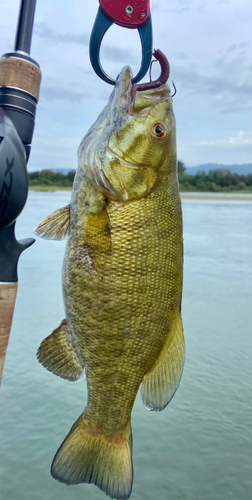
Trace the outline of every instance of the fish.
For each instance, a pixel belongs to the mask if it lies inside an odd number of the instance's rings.
[[[80,144],[78,151],[78,167],[74,181],[70,204],[51,214],[36,226],[35,233],[43,238],[59,240],[67,239],[62,275],[65,317],[59,327],[40,344],[36,358],[47,370],[64,379],[74,382],[82,379],[85,373],[88,391],[87,406],[74,424],[53,459],[51,470],[53,478],[68,485],[84,483],[93,483],[112,499],[125,500],[131,496],[133,479],[131,413],[139,387],[144,406],[151,411],[162,411],[168,404],[179,386],[185,359],[185,346],[181,313],[183,270],[183,245],[181,205],[177,175],[176,130],[170,87],[162,76],[154,82],[133,87],[131,67],[124,66],[117,78],[115,86],[107,104]],[[156,57],[163,65],[165,57],[160,50]]]

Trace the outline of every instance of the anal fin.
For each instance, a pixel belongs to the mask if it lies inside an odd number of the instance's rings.
[[[34,233],[42,238],[47,239],[58,240],[62,240],[67,238],[69,234],[70,216],[70,206],[68,205],[64,207],[57,210],[48,216],[36,225],[34,229]]]
[[[66,320],[63,320],[59,327],[54,330],[48,337],[43,340],[37,352],[37,359],[47,370],[64,379],[71,381],[78,381],[83,377],[84,371],[84,362],[83,362],[73,346],[67,331],[67,324]]]
[[[141,395],[143,403],[147,409],[157,411],[163,410],[171,400],[177,390],[182,374],[185,357],[185,347],[182,322],[180,313],[173,324],[162,350],[150,371],[145,374],[141,388]]]

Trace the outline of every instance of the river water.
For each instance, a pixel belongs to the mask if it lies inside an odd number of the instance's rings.
[[[252,201],[186,199],[183,203],[185,259],[184,272],[183,317],[187,351],[186,363],[180,386],[170,405],[162,413],[149,412],[144,408],[138,394],[132,416],[133,438],[134,484],[131,500],[252,500],[252,242]],[[50,475],[50,466],[53,456],[74,422],[83,410],[86,402],[86,384],[84,380],[75,385],[64,381],[46,371],[36,360],[35,355],[38,345],[64,318],[61,290],[61,268],[65,242],[48,241],[37,238],[36,243],[21,256],[19,266],[19,287],[12,329],[0,395],[0,500],[101,500],[107,497],[94,485],[82,485],[67,487],[53,480]],[[70,192],[44,193],[30,192],[28,202],[17,223],[17,237],[22,238],[31,237],[33,226],[46,215],[68,203]]]

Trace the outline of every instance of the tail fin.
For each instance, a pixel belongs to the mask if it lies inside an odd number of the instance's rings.
[[[131,496],[133,478],[132,457],[132,441],[131,424],[129,423],[124,433],[114,435],[101,433],[97,428],[89,423],[83,413],[73,426],[68,435],[62,444],[55,456],[52,464],[51,471],[53,478],[68,485],[72,484],[87,483],[92,483],[96,485],[105,493],[112,498],[118,500],[126,500]]]

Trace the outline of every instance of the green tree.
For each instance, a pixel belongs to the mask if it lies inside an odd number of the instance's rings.
[[[185,172],[186,168],[184,162],[183,162],[180,160],[178,160],[178,173],[184,174],[183,173]]]
[[[212,170],[207,173],[204,171],[198,171],[195,175],[187,174],[185,164],[179,160],[178,163],[178,172],[179,186],[181,191],[207,191],[220,192],[243,191],[252,192],[252,174],[245,175],[241,175],[237,173],[233,173],[228,169],[220,169]],[[75,174],[74,170],[70,171],[65,175],[61,172],[54,172],[48,169],[44,169],[44,170],[28,173],[29,181],[30,186],[53,186],[58,187],[71,188],[72,186]]]
[[[179,182],[183,180],[183,177],[186,170],[185,164],[180,160],[178,160],[177,168],[178,174],[178,176]]]

